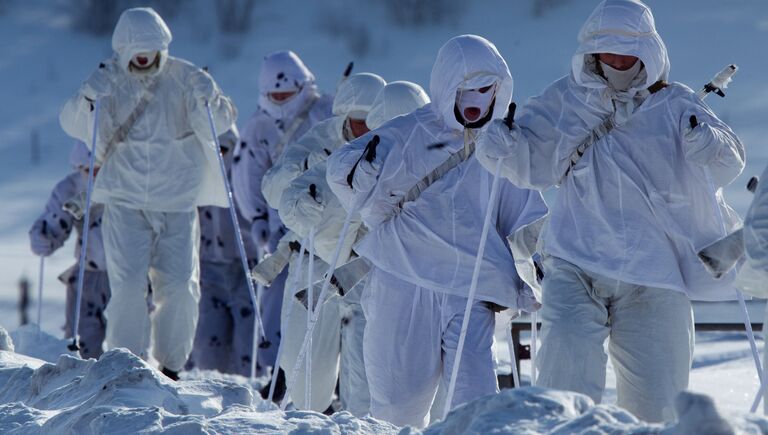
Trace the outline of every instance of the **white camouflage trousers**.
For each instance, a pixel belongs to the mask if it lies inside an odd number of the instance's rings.
[[[605,340],[610,337],[609,350],[616,373],[618,404],[639,418],[651,422],[657,422],[674,418],[674,398],[688,386],[694,343],[693,315],[690,301],[685,294],[671,290],[634,285],[587,272],[568,262],[554,257],[545,257],[544,268],[541,346],[537,362],[539,373],[537,386],[574,391],[588,395],[598,404],[601,400],[605,384],[607,357],[604,348]]]
[[[159,212],[145,211],[112,204],[106,204],[103,217],[103,239],[112,294],[106,310],[107,325],[105,341],[107,349],[124,347],[145,359],[151,330],[153,349],[152,354],[162,367],[175,371],[182,370],[192,349],[198,316],[198,302],[200,297],[199,278],[199,249],[200,231],[197,211],[181,212]],[[152,286],[155,309],[150,317],[146,299],[149,279]]]
[[[430,411],[438,386],[447,391],[456,354],[467,299],[419,287],[373,267],[361,301],[367,323],[363,339],[365,367],[370,390],[372,416],[400,426],[409,425],[420,428],[428,424]],[[484,302],[478,301],[473,304],[452,404],[453,408],[482,396],[498,392],[492,348],[495,319],[495,314]]]

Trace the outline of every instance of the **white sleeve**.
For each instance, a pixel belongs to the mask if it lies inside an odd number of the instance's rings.
[[[214,97],[209,101],[209,105],[214,126],[218,135],[226,132],[235,121],[237,117],[237,111],[233,103],[229,98],[222,94],[221,90],[215,82],[212,77],[202,70],[194,70],[190,72],[186,68],[187,76],[182,82],[187,83],[192,75],[203,74],[207,79],[211,81],[214,89]],[[199,139],[205,144],[211,144],[214,140],[211,129],[211,123],[208,115],[208,111],[203,101],[196,98],[193,95],[192,89],[186,89],[181,97],[185,99],[185,105],[189,118],[191,126]]]
[[[252,223],[258,220],[262,220],[266,223],[268,219],[268,206],[262,193],[262,178],[272,163],[267,147],[257,142],[256,128],[252,119],[242,131],[240,144],[236,148],[233,156],[232,173],[232,186],[234,198],[243,217]]]
[[[705,103],[697,97],[691,96],[694,106],[685,110],[680,123],[680,132],[690,127],[690,116],[695,115],[699,124],[706,124],[699,127],[709,129],[708,136],[714,140],[707,147],[695,149],[685,148],[686,159],[691,162],[708,168],[713,177],[717,187],[728,185],[741,173],[745,166],[745,149],[740,140],[730,127],[718,118]]]
[[[304,148],[297,142],[292,142],[284,151],[282,155],[278,160],[265,174],[262,183],[262,193],[268,204],[275,209],[279,209],[282,195],[285,190],[292,180],[301,175],[307,168],[307,164],[306,157],[308,154]]]
[[[59,121],[60,125],[67,135],[85,143],[88,148],[92,147],[94,121],[96,102],[83,95],[82,86],[80,90],[65,103],[59,115]],[[101,98],[99,112],[99,120],[97,144],[97,151],[95,156],[96,166],[100,166],[103,162],[106,150],[106,144],[117,127],[113,118],[113,96]],[[107,61],[103,65],[111,75],[115,74],[114,70],[116,66],[113,61]]]
[[[79,193],[76,178],[82,176],[78,173],[72,173],[58,183],[54,188],[45,207],[44,211],[35,221],[29,231],[30,240],[34,243],[33,239],[45,239],[51,243],[53,250],[60,248],[68,238],[75,224],[74,218],[62,208],[66,202]]]

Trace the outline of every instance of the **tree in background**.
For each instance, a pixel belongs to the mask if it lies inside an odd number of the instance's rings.
[[[251,21],[256,0],[216,0],[216,11],[219,29],[222,33],[237,34],[242,34],[250,31]]]

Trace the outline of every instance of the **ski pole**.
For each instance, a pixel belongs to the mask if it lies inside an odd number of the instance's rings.
[[[309,246],[308,251],[309,255],[307,277],[308,304],[306,320],[307,327],[307,331],[310,330],[312,321],[314,296],[313,286],[314,278],[314,249],[315,227],[311,227],[308,239]],[[305,408],[310,410],[311,388],[311,368],[313,339],[312,334],[310,334],[307,351],[307,356],[305,360]]]
[[[507,335],[508,343],[510,358],[512,369],[512,374],[515,388],[520,388],[521,386],[519,377],[519,373],[517,365],[517,359],[515,351],[515,344],[513,339],[512,330],[512,323],[514,319],[511,317],[507,329]]]
[[[96,99],[94,103],[94,119],[92,141],[89,163],[89,168],[87,182],[86,200],[85,213],[83,218],[82,241],[79,262],[74,318],[74,322],[72,342],[68,346],[68,350],[76,352],[80,350],[79,337],[79,323],[86,259],[86,255],[88,244],[88,238],[90,226],[91,197],[94,183],[94,171],[99,121],[99,116],[101,103],[101,99]]]
[[[255,379],[256,369],[256,361],[258,354],[258,347],[256,337],[257,327],[261,326],[261,316],[259,303],[257,299],[253,283],[251,277],[241,232],[239,226],[231,190],[224,161],[222,156],[220,142],[217,134],[209,101],[205,100],[205,104],[211,131],[216,148],[216,153],[222,177],[226,191],[227,198],[229,206],[230,215],[235,232],[235,237],[238,247],[251,301],[254,311],[254,339],[252,344],[250,377]],[[260,328],[263,334],[263,327]],[[266,337],[261,337],[266,341]]]
[[[766,381],[761,362],[759,356],[749,314],[747,310],[746,304],[742,291],[736,288],[736,293],[744,320],[745,329],[749,340],[751,352],[760,382],[760,388],[757,396],[750,409],[750,413],[754,413],[759,405],[765,386]]]
[[[280,343],[279,343],[275,366],[273,370],[268,399],[270,402],[273,400],[274,396],[281,358],[284,347],[284,340],[281,339]],[[305,248],[307,243],[307,239],[301,240],[301,245],[299,255],[297,262],[296,274],[295,274],[290,293],[291,295],[295,293],[300,283],[301,275],[301,270],[303,263],[303,259],[305,252]],[[292,300],[288,307],[286,315],[286,324],[290,324],[293,308],[296,303]],[[285,336],[284,335],[281,327],[281,336]]]
[[[463,317],[460,335],[453,366],[443,414],[444,419],[448,414],[451,408],[462,355],[463,349],[470,318],[472,305],[473,305],[477,288],[482,260],[491,223],[492,216],[497,204],[497,196],[499,188],[500,175],[502,164],[501,157],[496,163],[490,195],[482,230],[469,291]],[[514,117],[515,103],[510,103],[507,117],[504,120],[507,125],[511,127]]]
[[[38,289],[37,318],[38,332],[41,332],[42,305],[43,289],[44,266],[45,256],[40,256],[39,272]],[[43,226],[47,225],[45,219],[43,222]]]
[[[337,91],[339,87],[339,86],[348,79],[349,75],[350,76],[354,66],[354,62],[350,61],[345,68],[343,72],[342,76],[336,86]]]
[[[538,312],[534,311],[531,315],[531,344],[530,349],[531,371],[531,386],[536,386],[537,371],[536,364],[537,344]]]

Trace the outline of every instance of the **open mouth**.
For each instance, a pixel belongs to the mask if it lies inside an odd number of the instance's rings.
[[[480,108],[474,107],[469,107],[464,109],[463,114],[464,118],[468,121],[472,122],[477,120],[480,116],[481,112]]]
[[[147,65],[149,61],[148,57],[138,56],[137,55],[136,60],[139,66],[145,66]]]

